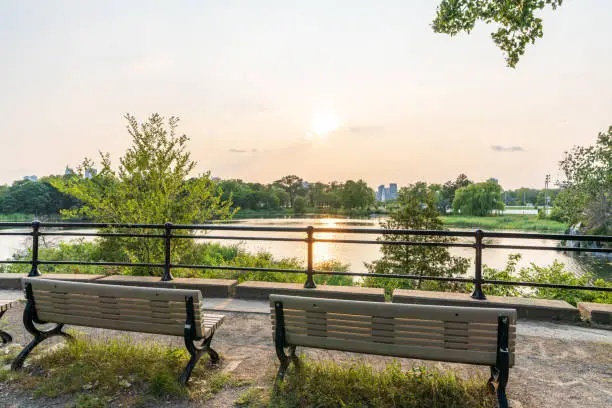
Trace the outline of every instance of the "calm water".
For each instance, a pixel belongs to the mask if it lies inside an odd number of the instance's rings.
[[[577,274],[589,271],[612,281],[612,259],[588,255],[578,255],[553,251],[486,249],[483,252],[483,263],[492,267],[501,268],[505,266],[509,253],[521,253],[522,259],[519,266],[526,266],[532,263],[542,266],[551,264],[555,259],[565,264],[567,269]],[[230,240],[217,240],[227,245],[238,244],[250,252],[269,251],[276,257],[292,257],[306,259],[306,243],[294,242],[240,241],[240,237],[250,236],[269,237],[287,237],[304,238],[305,234],[295,233],[226,231],[215,231],[213,235],[221,235],[235,238]],[[314,244],[314,254],[315,262],[319,262],[334,259],[350,265],[353,272],[366,272],[364,262],[370,262],[380,257],[379,245],[332,243],[323,243],[319,242]],[[291,226],[302,227],[310,225],[317,227],[367,227],[376,228],[380,227],[379,220],[341,219],[324,218],[320,219],[251,219],[235,221],[240,225],[273,226]],[[5,259],[30,244],[25,237],[0,236],[0,258]],[[553,246],[557,244],[555,240],[501,239],[487,239],[484,243],[495,244]],[[314,237],[324,239],[369,239],[369,236],[339,233],[318,233]],[[451,252],[455,255],[473,259],[474,251],[469,248],[452,248]],[[56,245],[59,238],[46,237],[45,245]],[[464,242],[474,242],[467,238]],[[372,235],[370,239],[374,240],[376,236]],[[473,268],[468,272],[473,274]],[[85,232],[90,230],[79,230]]]

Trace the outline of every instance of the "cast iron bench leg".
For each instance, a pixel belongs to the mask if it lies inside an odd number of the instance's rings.
[[[26,296],[28,300],[24,311],[23,320],[24,325],[27,331],[35,337],[20,353],[12,363],[10,368],[13,370],[17,370],[22,368],[25,360],[34,348],[43,341],[51,337],[60,336],[70,339],[73,337],[72,336],[62,331],[64,324],[58,324],[51,329],[44,331],[39,330],[35,327],[34,322],[43,323],[37,318],[31,291],[31,285],[26,285]]]
[[[211,364],[216,365],[220,359],[218,353],[209,346],[213,338],[214,334],[204,340],[201,346],[197,346],[192,339],[185,338],[185,344],[187,349],[190,354],[190,359],[186,367],[179,377],[179,381],[182,386],[186,385],[190,378],[191,374],[197,363],[205,352],[209,354]]]
[[[12,336],[8,333],[1,330],[0,331],[0,339],[2,340],[2,344],[7,344],[11,342],[12,342]],[[7,310],[0,312],[0,320],[4,314],[5,314]]]
[[[500,315],[498,323],[498,339],[496,365],[491,367],[491,376],[488,382],[489,389],[496,394],[499,408],[508,408],[508,402],[506,394],[506,387],[509,375],[509,353],[508,348],[509,326],[509,322],[508,318]]]
[[[179,383],[184,386],[187,384],[194,368],[204,352],[208,353],[210,358],[211,364],[215,365],[219,362],[220,358],[218,354],[210,345],[214,335],[214,331],[209,337],[205,338],[199,346],[195,344],[195,341],[202,340],[196,337],[194,310],[193,305],[193,298],[190,297],[186,299],[186,307],[187,317],[184,332],[184,339],[185,345],[190,355],[190,359],[186,367],[179,377]]]

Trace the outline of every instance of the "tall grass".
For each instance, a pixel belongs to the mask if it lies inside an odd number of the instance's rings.
[[[282,408],[321,407],[344,407],[349,408],[366,407],[389,408],[401,407],[408,408],[445,408],[449,407],[460,408],[490,408],[496,405],[494,396],[489,393],[486,386],[486,377],[463,380],[452,373],[426,369],[422,367],[403,372],[399,363],[392,363],[381,371],[376,371],[372,366],[359,362],[348,364],[340,364],[328,361],[314,362],[303,359],[303,368],[299,373],[289,372],[277,395],[272,396],[270,406]]]

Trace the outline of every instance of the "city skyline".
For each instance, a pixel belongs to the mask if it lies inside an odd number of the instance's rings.
[[[470,35],[449,36],[433,33],[430,26],[437,2],[414,4],[390,0],[381,5],[366,1],[312,2],[296,4],[267,0],[252,4],[244,0],[209,5],[190,1],[174,2],[171,9],[164,3],[110,1],[98,4],[88,2],[26,3],[10,1],[0,3],[0,51],[5,62],[0,66],[0,134],[3,156],[0,184],[7,184],[26,175],[56,174],[67,164],[75,168],[86,156],[98,160],[98,151],[110,152],[114,165],[130,143],[122,115],[129,112],[144,122],[151,113],[180,116],[179,132],[189,135],[193,158],[199,162],[198,174],[210,170],[214,176],[267,183],[292,173],[309,180],[365,179],[372,187],[391,179],[404,186],[418,181],[442,183],[464,173],[473,180],[484,181],[494,173],[505,188],[542,187],[546,173],[559,180],[558,163],[573,145],[593,145],[599,132],[610,126],[612,54],[608,40],[612,34],[606,17],[612,13],[612,3],[606,1],[568,2],[554,12],[543,12],[544,37],[529,47],[515,70],[506,67],[503,56],[490,39],[491,26],[478,25]]]

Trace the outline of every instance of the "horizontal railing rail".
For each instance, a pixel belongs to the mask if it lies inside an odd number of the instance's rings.
[[[561,284],[484,279],[482,275],[482,255],[484,249],[507,249],[607,253],[612,253],[612,236],[504,232],[436,230],[416,230],[402,229],[306,227],[249,226],[225,224],[148,224],[61,222],[41,222],[36,220],[30,223],[18,222],[0,222],[0,236],[32,236],[31,258],[27,260],[19,259],[0,260],[0,264],[30,264],[31,268],[28,276],[40,276],[39,265],[78,265],[163,268],[162,281],[172,281],[172,269],[223,270],[242,272],[269,272],[299,274],[306,274],[305,288],[315,288],[314,275],[329,275],[359,277],[373,277],[467,283],[475,285],[471,297],[478,299],[486,299],[483,289],[483,284],[612,292],[612,287],[582,286]],[[447,247],[474,248],[474,277],[450,277],[428,276],[395,273],[391,274],[315,270],[314,265],[314,246],[316,242],[350,244]],[[172,264],[172,239],[251,240],[285,242],[300,242],[306,244],[306,269],[291,269],[214,265]],[[164,240],[164,263],[159,263],[62,260],[39,260],[39,238],[46,236],[136,238]],[[595,242],[598,247],[530,245],[512,245],[490,244],[483,241],[487,238],[530,239],[564,241]],[[237,236],[202,234],[196,231],[220,231],[263,232],[306,234],[302,237]],[[316,238],[315,233],[335,233],[365,235],[379,235],[378,239],[348,239]],[[410,236],[427,237],[471,238],[474,242],[439,242],[410,240]],[[96,229],[96,232],[70,231],[74,228]],[[194,232],[177,234],[173,232],[182,230]],[[24,227],[27,231],[6,230]],[[41,228],[51,228],[60,230],[41,231]],[[140,230],[137,232],[128,232],[124,230]],[[400,235],[402,239],[391,239]],[[150,230],[150,234],[141,231]]]

